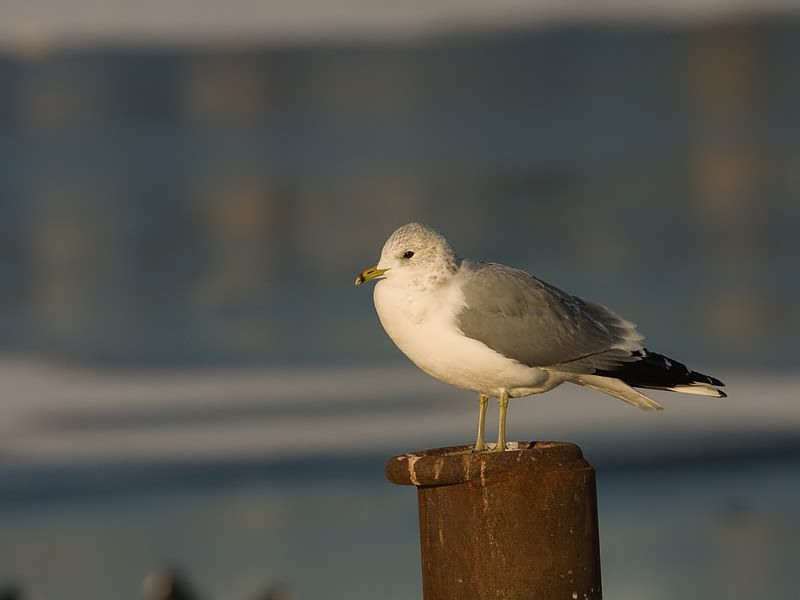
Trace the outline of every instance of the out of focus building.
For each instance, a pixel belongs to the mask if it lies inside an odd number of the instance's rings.
[[[0,326],[4,351],[39,351],[60,358],[137,362],[365,359],[393,355],[381,337],[358,335],[369,308],[368,295],[350,290],[354,273],[374,262],[385,236],[404,221],[424,220],[445,230],[459,252],[516,264],[578,294],[609,304],[638,321],[660,347],[687,357],[704,354],[739,364],[790,366],[800,361],[800,279],[793,274],[800,251],[800,19],[779,3],[754,16],[748,12],[715,17],[713,2],[703,14],[624,15],[612,2],[606,15],[572,16],[544,6],[540,15],[499,11],[492,28],[455,16],[449,27],[399,14],[392,29],[370,8],[359,28],[334,19],[327,34],[312,35],[318,16],[283,15],[298,28],[294,37],[276,35],[269,17],[245,27],[242,14],[208,18],[176,40],[134,17],[128,30],[107,11],[81,25],[60,10],[46,27],[21,9],[0,27]],[[169,13],[163,32],[180,21]]]

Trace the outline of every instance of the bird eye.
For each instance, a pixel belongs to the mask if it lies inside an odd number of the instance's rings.
[[[404,253],[403,256],[404,259],[409,259],[413,257],[414,256],[414,252],[409,250]]]

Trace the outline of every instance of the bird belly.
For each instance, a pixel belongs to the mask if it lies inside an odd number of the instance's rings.
[[[565,381],[560,375],[547,370],[528,366],[504,356],[477,340],[464,336],[457,327],[455,317],[459,304],[451,300],[431,309],[429,304],[425,313],[415,313],[402,298],[398,301],[390,294],[380,296],[376,285],[375,305],[381,322],[388,335],[403,353],[422,370],[434,377],[457,387],[496,397],[506,391],[510,397],[518,397],[547,391]]]

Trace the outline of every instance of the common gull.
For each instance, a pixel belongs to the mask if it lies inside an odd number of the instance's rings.
[[[664,390],[725,398],[720,380],[688,369],[684,364],[647,350],[634,324],[601,305],[571,295],[519,269],[492,262],[480,262],[459,258],[442,234],[416,222],[398,228],[386,241],[377,265],[358,274],[355,285],[378,279],[374,289],[374,305],[384,329],[401,351],[423,371],[447,383],[479,393],[479,417],[475,453],[488,449],[484,434],[488,398],[498,398],[499,413],[498,438],[493,450],[504,451],[506,412],[509,398],[521,397],[548,391],[567,381],[608,394],[647,411],[662,410],[662,405],[633,388]]]

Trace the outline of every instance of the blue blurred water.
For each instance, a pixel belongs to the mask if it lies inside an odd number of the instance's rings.
[[[405,363],[380,368],[372,363],[355,366],[310,365],[268,369],[110,370],[17,360],[0,362],[5,397],[0,409],[0,581],[18,581],[43,599],[136,598],[144,576],[160,564],[178,565],[209,598],[246,598],[275,581],[289,582],[299,598],[420,598],[420,590],[414,490],[392,486],[383,478],[385,460],[400,452],[469,441],[474,431],[475,397],[436,381]],[[561,388],[541,397],[516,400],[510,408],[509,435],[577,441],[597,470],[605,595],[624,599],[694,597],[745,600],[758,592],[781,598],[796,588],[800,500],[800,450],[796,404],[797,377],[773,372],[740,374],[724,368],[713,372],[727,381],[730,397],[725,400],[661,393],[668,410],[653,415],[575,386]]]
[[[144,575],[160,564],[178,565],[209,598],[247,598],[274,581],[288,582],[299,598],[357,599],[378,597],[401,600],[421,597],[415,492],[386,482],[382,470],[385,456],[337,456],[297,463],[218,464],[201,467],[145,468],[141,466],[38,474],[15,491],[14,474],[4,473],[0,493],[0,566],[41,598],[77,599],[91,597],[137,598]],[[793,598],[800,581],[796,566],[800,520],[800,461],[796,454],[764,460],[744,459],[688,462],[669,466],[653,464],[627,466],[597,464],[604,590],[606,598],[663,600],[694,597],[750,600],[755,597]],[[38,487],[50,491],[38,497],[20,495]]]

